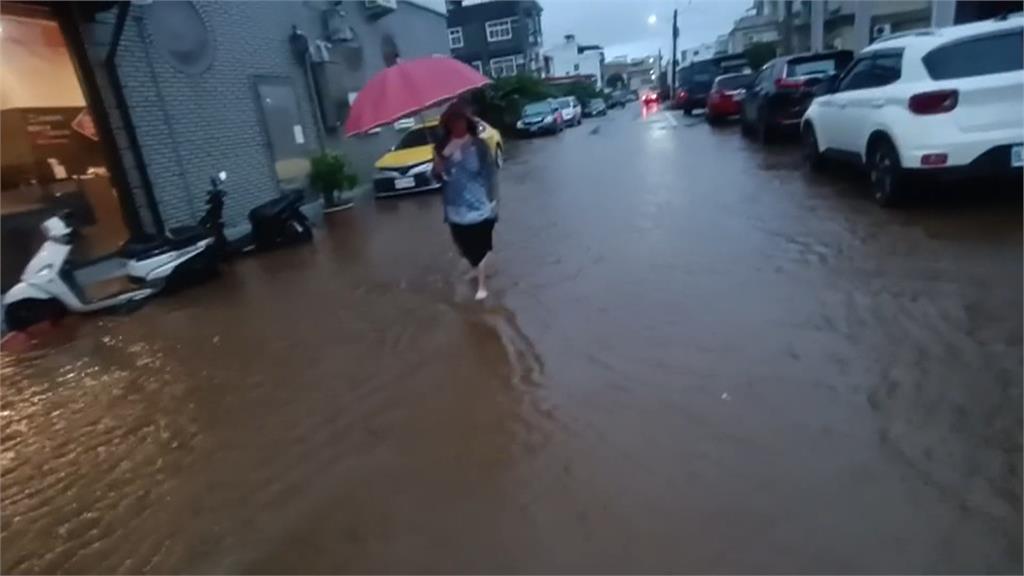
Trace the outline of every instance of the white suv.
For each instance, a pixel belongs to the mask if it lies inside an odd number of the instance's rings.
[[[801,121],[804,157],[813,169],[820,166],[824,158],[844,158],[868,166],[875,198],[883,206],[898,201],[910,174],[933,173],[960,175],[1011,175],[1021,170],[1024,135],[1024,21],[1018,16],[999,19],[904,34],[880,40],[863,50],[838,78],[821,87],[825,93],[814,100]]]

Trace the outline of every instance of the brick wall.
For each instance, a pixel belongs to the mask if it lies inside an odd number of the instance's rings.
[[[144,164],[159,213],[166,227],[195,223],[202,214],[209,176],[224,169],[228,174],[225,220],[229,227],[244,225],[249,209],[279,193],[272,154],[255,91],[256,77],[282,79],[293,87],[298,101],[302,125],[310,156],[318,153],[320,141],[307,79],[299,62],[293,57],[288,40],[294,24],[312,40],[322,36],[321,14],[331,3],[306,0],[302,2],[194,2],[205,22],[214,57],[206,70],[195,74],[180,70],[151,42],[152,5],[131,5],[115,61],[129,110],[119,110],[102,63],[113,33],[114,10],[96,15],[93,21],[80,23],[90,62],[97,78],[103,103],[109,110],[119,150],[144,227],[152,231],[154,219],[146,206]],[[381,45],[386,34],[394,39],[402,58],[448,53],[445,15],[402,1],[398,9],[382,17],[369,17],[360,1],[341,4],[362,48],[362,70],[349,72],[354,91],[371,75],[384,67]],[[344,139],[339,132],[327,132],[324,145],[343,152],[352,162],[364,182],[372,175],[372,162],[395,142],[398,136],[390,126],[378,134]],[[141,162],[134,157],[122,115],[130,117],[142,154]]]

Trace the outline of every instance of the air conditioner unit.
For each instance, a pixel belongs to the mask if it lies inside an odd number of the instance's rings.
[[[877,39],[892,34],[892,27],[891,23],[885,23],[873,26],[872,31],[872,39]]]
[[[312,62],[330,62],[330,53],[331,43],[321,40],[316,40],[311,43],[309,48],[310,52],[310,58]]]
[[[387,13],[397,9],[397,0],[364,0],[367,12],[374,14]]]

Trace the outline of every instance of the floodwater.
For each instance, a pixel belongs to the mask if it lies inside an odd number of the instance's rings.
[[[1022,219],[1020,201],[969,192],[894,211],[876,209],[855,175],[806,175],[792,146],[759,149],[729,128],[711,130],[699,120],[632,106],[554,137],[511,143],[501,177],[503,198],[491,299],[477,305],[443,226],[436,195],[390,199],[329,216],[314,245],[234,262],[216,282],[152,302],[129,316],[95,316],[69,324],[70,334],[25,354],[4,354],[2,370],[2,569],[5,573],[460,572],[1021,572]]]

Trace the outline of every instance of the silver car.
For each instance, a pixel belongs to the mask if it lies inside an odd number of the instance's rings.
[[[582,120],[582,107],[576,97],[572,96],[568,96],[555,99],[555,103],[561,112],[563,120],[566,126],[577,126],[581,124]]]

